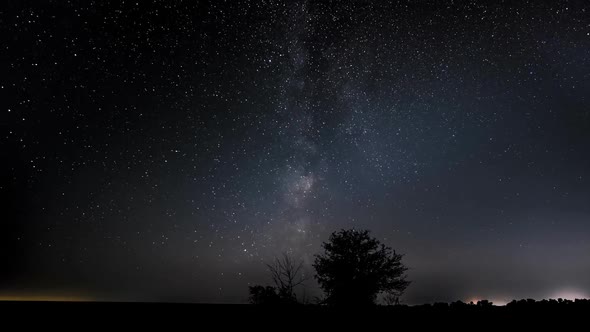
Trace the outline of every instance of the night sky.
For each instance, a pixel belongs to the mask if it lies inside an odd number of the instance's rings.
[[[248,285],[271,283],[264,264],[283,251],[305,260],[308,275],[314,274],[310,264],[331,232],[344,228],[371,229],[372,235],[403,254],[412,282],[401,301],[409,304],[486,298],[500,304],[514,298],[585,297],[590,295],[590,8],[588,1],[161,1],[94,1],[8,0],[0,7],[0,159],[2,208],[0,238],[0,298],[37,297],[137,301],[247,302]],[[307,297],[322,295],[312,280],[306,286]]]

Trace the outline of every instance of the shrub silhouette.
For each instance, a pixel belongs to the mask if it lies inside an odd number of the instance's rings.
[[[397,253],[390,248],[382,244],[376,239],[371,237],[368,230],[357,230],[351,229],[332,233],[328,242],[323,243],[324,253],[315,256],[314,267],[316,271],[316,278],[326,295],[325,304],[339,306],[367,306],[375,304],[375,300],[380,293],[399,298],[410,283],[406,278],[405,272],[407,268],[401,263],[402,255]]]
[[[249,288],[250,297],[249,295],[249,302],[252,304],[265,305],[280,304],[281,300],[275,288],[271,286],[266,286],[266,287],[259,285],[251,286]]]

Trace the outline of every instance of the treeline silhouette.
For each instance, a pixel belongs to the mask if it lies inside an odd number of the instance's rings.
[[[513,300],[505,305],[500,306],[494,305],[490,300],[480,300],[475,303],[473,302],[466,303],[462,301],[456,301],[451,303],[441,302],[436,302],[432,304],[424,304],[411,306],[405,305],[400,305],[400,307],[409,307],[418,309],[422,308],[427,310],[434,309],[436,310],[479,311],[487,309],[496,310],[494,309],[511,311],[528,310],[551,309],[578,309],[585,308],[586,310],[590,309],[590,299],[576,299],[572,300],[559,298],[557,299],[544,299],[540,300],[528,299]]]
[[[400,305],[400,297],[410,284],[405,273],[407,269],[401,261],[403,256],[370,236],[369,230],[343,229],[331,234],[328,241],[322,244],[323,252],[315,255],[313,266],[315,273],[314,277],[325,294],[323,298],[316,298],[312,301],[304,297],[298,298],[295,290],[311,278],[303,273],[303,260],[296,260],[286,253],[267,265],[274,286],[255,285],[249,287],[249,303],[260,305],[285,305],[308,304],[325,305],[329,307],[344,308],[348,307],[363,308],[375,307],[378,297],[392,309],[400,311],[410,311],[414,313],[422,311],[435,312],[480,312],[493,311],[512,312],[558,310],[590,310],[590,300],[584,299],[569,300],[565,299],[547,299],[539,301],[531,299],[514,300],[504,306],[495,306],[488,300],[467,303],[460,301],[449,303],[440,302],[414,306]]]
[[[302,295],[296,296],[297,290],[312,276],[305,274],[303,262],[285,254],[267,265],[273,285],[266,286],[258,285],[250,287],[250,302],[258,305],[231,304],[88,302],[18,302],[0,301],[0,310],[6,326],[11,326],[10,321],[20,326],[25,322],[41,322],[45,329],[48,322],[58,323],[61,331],[64,322],[71,322],[79,329],[88,324],[106,323],[109,329],[123,321],[131,323],[135,330],[138,323],[143,322],[154,330],[154,321],[164,321],[166,330],[170,329],[169,322],[178,322],[184,328],[195,322],[215,323],[220,328],[233,323],[242,328],[249,324],[257,330],[268,328],[273,330],[298,327],[302,330],[325,327],[325,330],[368,330],[373,327],[386,326],[397,328],[410,325],[416,331],[432,325],[438,330],[449,328],[489,328],[495,324],[500,329],[510,329],[516,326],[507,322],[525,323],[526,330],[533,330],[532,325],[539,324],[543,330],[547,329],[547,322],[558,322],[561,330],[569,322],[584,322],[590,311],[590,300],[585,299],[569,300],[564,299],[536,301],[532,299],[514,300],[504,306],[496,306],[488,300],[466,303],[462,301],[416,305],[400,304],[399,298],[410,284],[405,275],[406,268],[401,261],[403,256],[371,237],[368,231],[342,230],[332,234],[327,242],[323,244],[324,251],[316,256],[313,265],[316,279],[324,292],[324,297],[311,300]],[[376,305],[378,296],[383,299],[386,305]]]
[[[495,325],[498,329],[511,330],[515,328],[511,323],[524,323],[525,330],[530,331],[536,324],[543,330],[547,330],[547,323],[559,323],[559,330],[565,330],[567,324],[585,325],[587,316],[590,311],[590,300],[544,300],[540,301],[528,300],[517,300],[505,306],[495,306],[483,301],[471,304],[461,302],[428,304],[413,306],[403,305],[360,307],[341,307],[326,305],[295,305],[289,306],[277,305],[273,306],[234,304],[222,304],[111,302],[0,302],[0,308],[4,322],[8,327],[11,322],[29,326],[31,322],[41,324],[45,329],[48,325],[55,324],[62,330],[65,324],[69,323],[78,330],[89,326],[96,327],[101,324],[106,324],[105,328],[111,329],[125,322],[136,329],[141,322],[147,324],[150,330],[157,326],[153,323],[159,321],[165,324],[161,329],[170,329],[170,323],[176,323],[184,328],[191,322],[198,322],[204,325],[212,323],[220,327],[226,327],[233,324],[239,327],[252,326],[255,330],[296,328],[303,330],[318,327],[327,330],[357,330],[365,331],[381,326],[394,326],[398,328],[410,326],[412,330],[420,330],[424,327],[434,326],[436,331],[449,327],[456,329],[479,329],[488,330]]]

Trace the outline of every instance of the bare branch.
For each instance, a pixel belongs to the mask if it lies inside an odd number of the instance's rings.
[[[293,293],[295,288],[304,284],[309,278],[309,277],[303,275],[303,269],[304,265],[302,260],[296,261],[287,253],[283,253],[280,258],[275,258],[273,262],[266,265],[270,272],[273,283],[281,295],[289,298],[296,299],[296,295]]]

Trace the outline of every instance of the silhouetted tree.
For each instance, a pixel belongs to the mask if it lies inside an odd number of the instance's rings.
[[[385,292],[383,299],[386,305],[400,305],[400,298],[403,293],[403,290],[390,290]]]
[[[283,253],[281,257],[277,257],[273,262],[266,265],[271,275],[271,278],[275,286],[264,286],[258,285],[249,287],[250,298],[249,299],[251,304],[294,304],[299,302],[294,290],[299,286],[302,286],[307,279],[303,271],[303,260],[296,261],[288,253]]]
[[[477,302],[477,306],[482,307],[489,307],[493,306],[493,302],[491,302],[488,300],[481,300]]]
[[[374,305],[378,293],[383,293],[392,297],[398,299],[410,283],[406,278],[405,272],[407,268],[401,263],[402,255],[382,244],[376,239],[371,237],[368,230],[357,230],[351,229],[332,233],[328,242],[323,243],[324,253],[315,256],[314,267],[316,271],[316,278],[326,295],[326,303],[330,305],[355,306]]]
[[[450,307],[457,310],[461,310],[465,308],[465,307],[469,305],[460,300],[453,302],[450,305]]]
[[[295,293],[295,288],[302,285],[307,279],[303,272],[303,260],[295,261],[288,253],[283,253],[281,258],[277,257],[272,263],[266,264],[271,274],[271,277],[280,297],[284,303],[290,303],[288,302],[296,303],[297,299]]]

